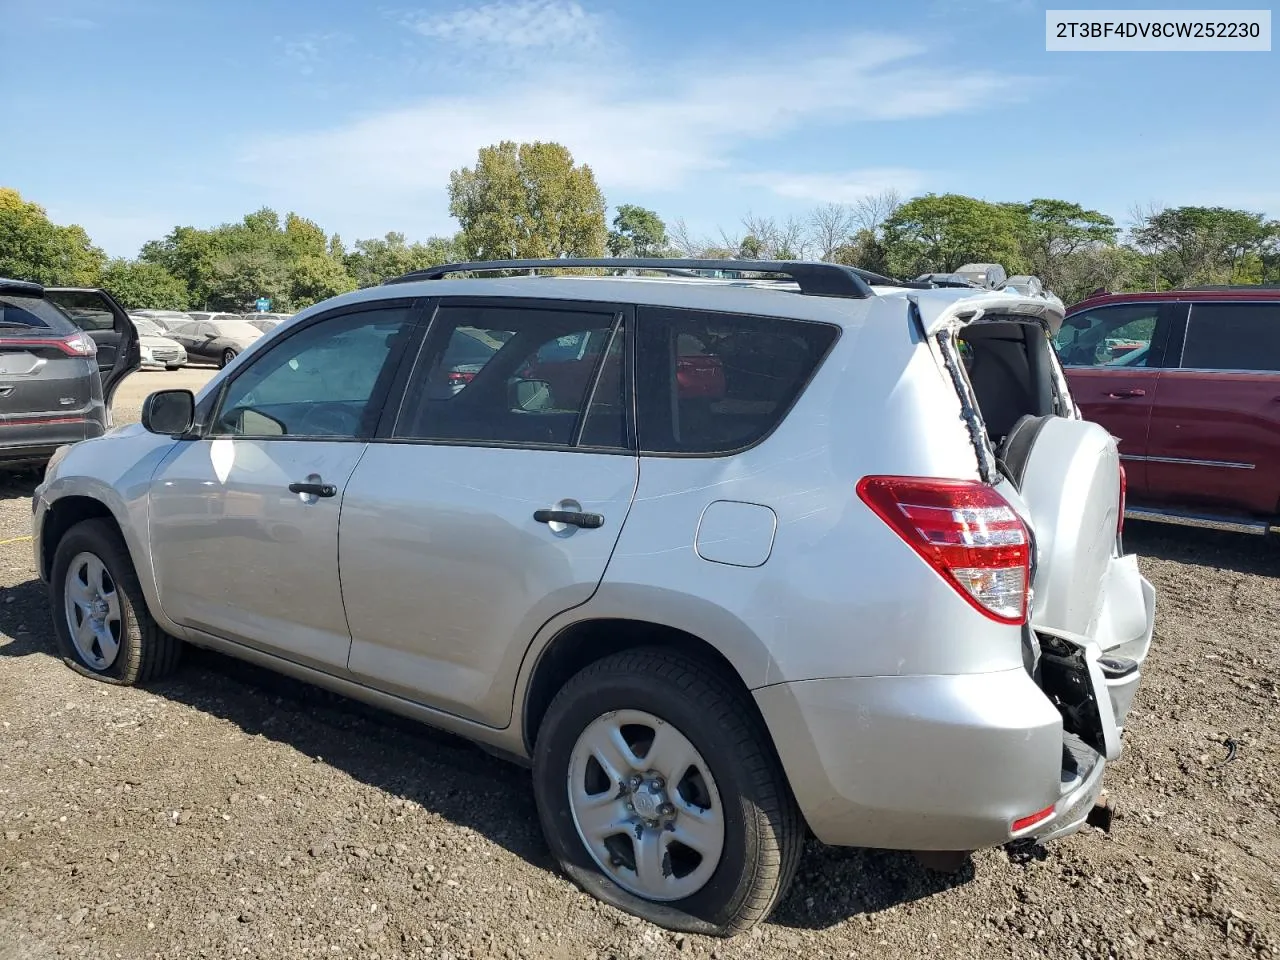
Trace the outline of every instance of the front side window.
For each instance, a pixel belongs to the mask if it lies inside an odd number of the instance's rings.
[[[1213,370],[1280,371],[1280,303],[1196,303],[1191,308],[1181,365],[1185,368]]]
[[[625,446],[622,333],[617,314],[572,309],[444,305],[435,315],[393,435],[405,439],[547,446],[616,448]]]
[[[1072,315],[1065,319],[1055,341],[1062,364],[1068,367],[1144,367],[1150,365],[1152,340],[1155,336],[1159,307],[1156,303],[1104,307]]]
[[[741,449],[754,444],[779,424],[838,337],[838,329],[831,325],[777,318],[719,314],[693,310],[645,308],[639,317],[637,331],[637,393],[640,451],[658,453],[716,454]]]
[[[253,437],[320,437],[348,439],[372,434],[393,360],[405,346],[410,329],[408,307],[391,307],[341,315],[314,323],[261,354],[229,384],[212,421],[211,434]]]

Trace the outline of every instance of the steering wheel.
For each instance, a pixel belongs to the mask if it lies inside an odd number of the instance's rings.
[[[310,409],[299,421],[295,433],[304,436],[345,436],[354,433],[351,413],[343,409],[326,406],[317,406]]]

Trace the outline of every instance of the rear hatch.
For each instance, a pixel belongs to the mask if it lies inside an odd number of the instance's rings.
[[[1028,668],[1064,716],[1064,728],[1109,760],[1119,755],[1122,729],[1151,639],[1154,616],[1154,592],[1122,547],[1123,473],[1115,441],[1102,426],[1079,419],[1051,342],[1062,320],[1061,308],[1052,302],[1000,293],[966,296],[940,291],[916,296],[917,317],[943,369],[960,395],[963,415],[983,479],[992,484],[1024,519],[1033,541]]]
[[[80,419],[93,400],[92,359],[97,352],[93,341],[75,327],[63,313],[43,298],[40,287],[0,282],[0,427],[12,428]]]

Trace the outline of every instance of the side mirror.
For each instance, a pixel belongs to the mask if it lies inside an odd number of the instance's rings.
[[[145,429],[153,433],[172,436],[177,436],[186,433],[193,424],[195,412],[195,399],[191,391],[183,389],[172,389],[154,392],[147,397],[142,408],[141,422]]]
[[[212,332],[205,332],[203,336],[207,340],[217,339],[217,334]]]
[[[535,412],[544,410],[549,406],[551,398],[551,386],[548,381],[536,379],[519,379],[511,382],[509,393],[511,409],[527,412]]]

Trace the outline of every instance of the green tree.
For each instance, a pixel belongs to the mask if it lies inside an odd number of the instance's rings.
[[[25,201],[15,189],[0,187],[0,276],[29,280],[49,285],[93,285],[106,260],[105,254],[91,243],[87,233],[78,225],[60,226],[50,221],[44,208],[32,202]]]
[[[1070,263],[1080,253],[1114,246],[1119,229],[1111,217],[1069,201],[1039,198],[1028,202],[1007,205],[1017,218],[1020,250],[1029,272],[1039,277],[1050,290],[1061,290],[1072,272],[1079,272],[1079,265]],[[1090,256],[1086,261],[1098,259]]]
[[[1135,246],[1148,256],[1153,280],[1171,289],[1195,284],[1248,283],[1262,281],[1264,266],[1280,245],[1280,222],[1267,220],[1265,214],[1221,207],[1185,206],[1150,212],[1130,232]]]
[[[414,271],[458,260],[455,241],[451,238],[433,237],[424,242],[408,243],[403,233],[389,232],[384,238],[360,240],[355,243],[355,250],[345,256],[346,267],[358,287],[373,286]]]
[[[188,291],[183,283],[158,264],[121,258],[116,258],[107,262],[96,284],[107,290],[128,309],[184,309],[188,307]]]
[[[666,255],[668,244],[665,223],[656,212],[636,205],[622,204],[617,209],[613,222],[613,229],[609,232],[607,244],[610,255],[617,257],[662,257]]]
[[[163,268],[186,286],[191,307],[238,311],[251,309],[257,297],[271,298],[273,310],[296,310],[356,286],[348,274],[340,237],[329,237],[319,225],[293,212],[286,215],[283,222],[275,211],[267,207],[246,215],[240,222],[205,230],[178,226],[165,239],[144,245],[140,260]]]
[[[467,259],[535,258],[569,256],[600,257],[606,246],[605,200],[589,166],[575,164],[569,151],[559,143],[518,143],[505,141],[480,150],[475,167],[453,171],[449,178],[450,212],[460,223],[459,247]]]
[[[1019,217],[1006,206],[956,194],[928,194],[903,203],[883,225],[883,238],[888,264],[895,275],[910,277],[925,272],[949,272],[968,262],[993,262],[1002,264],[1011,273],[1024,272],[1025,264],[1020,248]]]
[[[857,231],[851,240],[834,248],[828,258],[834,262],[841,263],[884,275],[889,275],[890,269],[885,246],[875,232],[870,229],[864,228]]]

